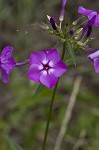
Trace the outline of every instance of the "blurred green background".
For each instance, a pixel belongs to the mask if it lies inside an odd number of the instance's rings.
[[[45,88],[42,91],[37,97],[33,98],[36,88],[39,85],[28,80],[27,75],[27,71],[29,66],[27,66],[14,69],[10,76],[10,83],[6,85],[0,80],[0,150],[12,150],[5,136],[6,133],[12,138],[25,150],[41,150],[46,124],[48,112],[52,90]],[[55,144],[56,139],[61,125],[71,92],[72,92],[73,84],[77,75],[81,75],[83,79],[73,112],[65,137],[62,143],[61,150],[74,150],[74,145],[82,139],[82,142],[76,150],[99,150],[99,75],[94,72],[93,64],[86,58],[81,50],[80,54],[84,59],[83,61],[79,61],[76,68],[73,66],[68,67],[67,73],[61,78],[56,97],[54,104],[53,113],[49,133],[47,144],[47,150],[52,150]],[[31,52],[33,51],[45,49],[55,46],[60,52],[63,46],[59,43],[56,45],[57,39],[54,37],[43,32],[39,26],[43,22],[47,23],[46,15],[55,16],[58,22],[61,6],[61,0],[54,1],[52,0],[15,0],[0,0],[0,52],[4,46],[9,45],[13,46],[14,50],[13,54],[17,62],[23,61],[28,58]],[[65,19],[66,23],[68,16],[73,22],[79,16],[80,16],[77,12],[78,6],[81,5],[89,9],[97,10],[98,12],[99,6],[99,1],[95,0],[67,0]],[[99,27],[93,29],[92,37],[96,37],[97,39],[90,43],[91,48],[99,49]],[[83,134],[83,137],[80,136]]]

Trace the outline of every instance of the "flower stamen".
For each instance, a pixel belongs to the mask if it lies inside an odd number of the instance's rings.
[[[50,67],[46,64],[44,67],[45,70],[48,70],[49,68]]]

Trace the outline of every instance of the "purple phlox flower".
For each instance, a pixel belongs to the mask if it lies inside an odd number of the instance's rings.
[[[64,18],[65,8],[67,0],[62,0],[62,6],[60,15],[59,20],[62,21],[63,21]]]
[[[97,51],[89,55],[88,57],[94,64],[95,72],[98,73],[99,73],[99,50],[97,50]]]
[[[66,72],[67,68],[64,62],[61,60],[59,55],[56,49],[51,49],[47,50],[34,52],[30,55],[30,67],[28,72],[28,76],[30,80],[32,80],[36,82],[41,82],[41,83],[49,88],[51,88],[57,83],[58,79],[62,74]]]
[[[57,30],[56,19],[54,17],[50,17],[50,22],[52,26],[53,29],[56,30]]]
[[[98,26],[99,26],[99,13],[95,11],[86,9],[84,7],[80,6],[78,9],[78,13],[82,14],[88,17],[89,21],[90,20],[95,16],[95,20],[93,25]]]
[[[4,83],[8,83],[9,79],[9,74],[14,68],[16,64],[16,63],[13,57],[12,56],[13,47],[10,46],[6,46],[3,50],[0,57],[0,71],[2,75],[2,78]]]
[[[91,34],[93,25],[95,21],[96,16],[93,16],[91,20],[89,20],[87,24],[83,27],[83,30],[80,38],[84,36],[84,35],[88,38]]]

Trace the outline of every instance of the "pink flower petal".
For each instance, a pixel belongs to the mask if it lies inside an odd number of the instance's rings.
[[[95,16],[96,16],[94,24],[95,26],[99,26],[99,13],[96,12],[96,11],[85,9],[84,7],[80,6],[78,9],[78,13],[82,14],[88,17],[89,21],[90,20]]]
[[[9,77],[5,70],[1,68],[2,79],[4,83],[8,83],[9,81]]]
[[[33,52],[30,57],[30,64],[41,64],[43,60],[44,61],[45,60],[46,62],[46,56],[44,52],[40,51],[36,52]]]
[[[99,13],[96,17],[95,24],[94,22],[95,26],[99,26]]]
[[[48,51],[46,52],[45,52],[47,60],[53,62],[53,65],[55,65],[60,61],[60,57],[56,49],[52,49]]]
[[[39,78],[41,74],[41,70],[37,67],[40,67],[36,64],[32,64],[29,69],[28,71],[28,75],[29,79],[35,81],[35,82],[39,82]]]
[[[67,71],[67,67],[64,62],[60,60],[59,63],[56,64],[53,68],[49,69],[49,71],[47,72],[52,73],[52,75],[56,77],[60,77],[61,75]],[[51,72],[51,70],[52,70],[52,71]]]
[[[98,73],[99,73],[99,58],[97,58],[94,60],[94,64],[95,72]]]
[[[9,59],[11,57],[12,53],[12,52],[14,48],[10,46],[6,46],[3,50],[1,54],[1,59],[3,57],[5,59]]]
[[[80,6],[79,5],[78,12],[79,13],[87,16],[92,15],[92,18],[94,14],[95,15],[98,13],[92,10],[85,9],[84,7]]]
[[[14,57],[11,57],[7,60],[3,60],[3,62],[1,58],[1,67],[4,68],[4,71],[5,69],[8,75],[14,68],[16,64],[14,59],[12,58]]]
[[[49,73],[45,74],[42,73],[40,77],[40,81],[41,83],[49,88],[51,88],[57,83],[58,79],[59,78],[52,76],[54,75],[49,74],[51,75],[47,74]]]
[[[91,61],[95,61],[93,60],[99,57],[99,50],[97,50],[97,51],[89,55],[88,57]]]

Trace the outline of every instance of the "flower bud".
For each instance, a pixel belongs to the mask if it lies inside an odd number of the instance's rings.
[[[70,35],[73,35],[74,34],[74,30],[72,29],[70,29],[69,32]]]
[[[56,30],[57,30],[57,28],[56,19],[53,17],[51,17],[47,15],[47,17],[50,22],[50,24],[51,24],[53,29]]]
[[[62,22],[64,18],[65,8],[67,0],[63,0],[62,2],[62,6],[60,15],[59,20]]]

